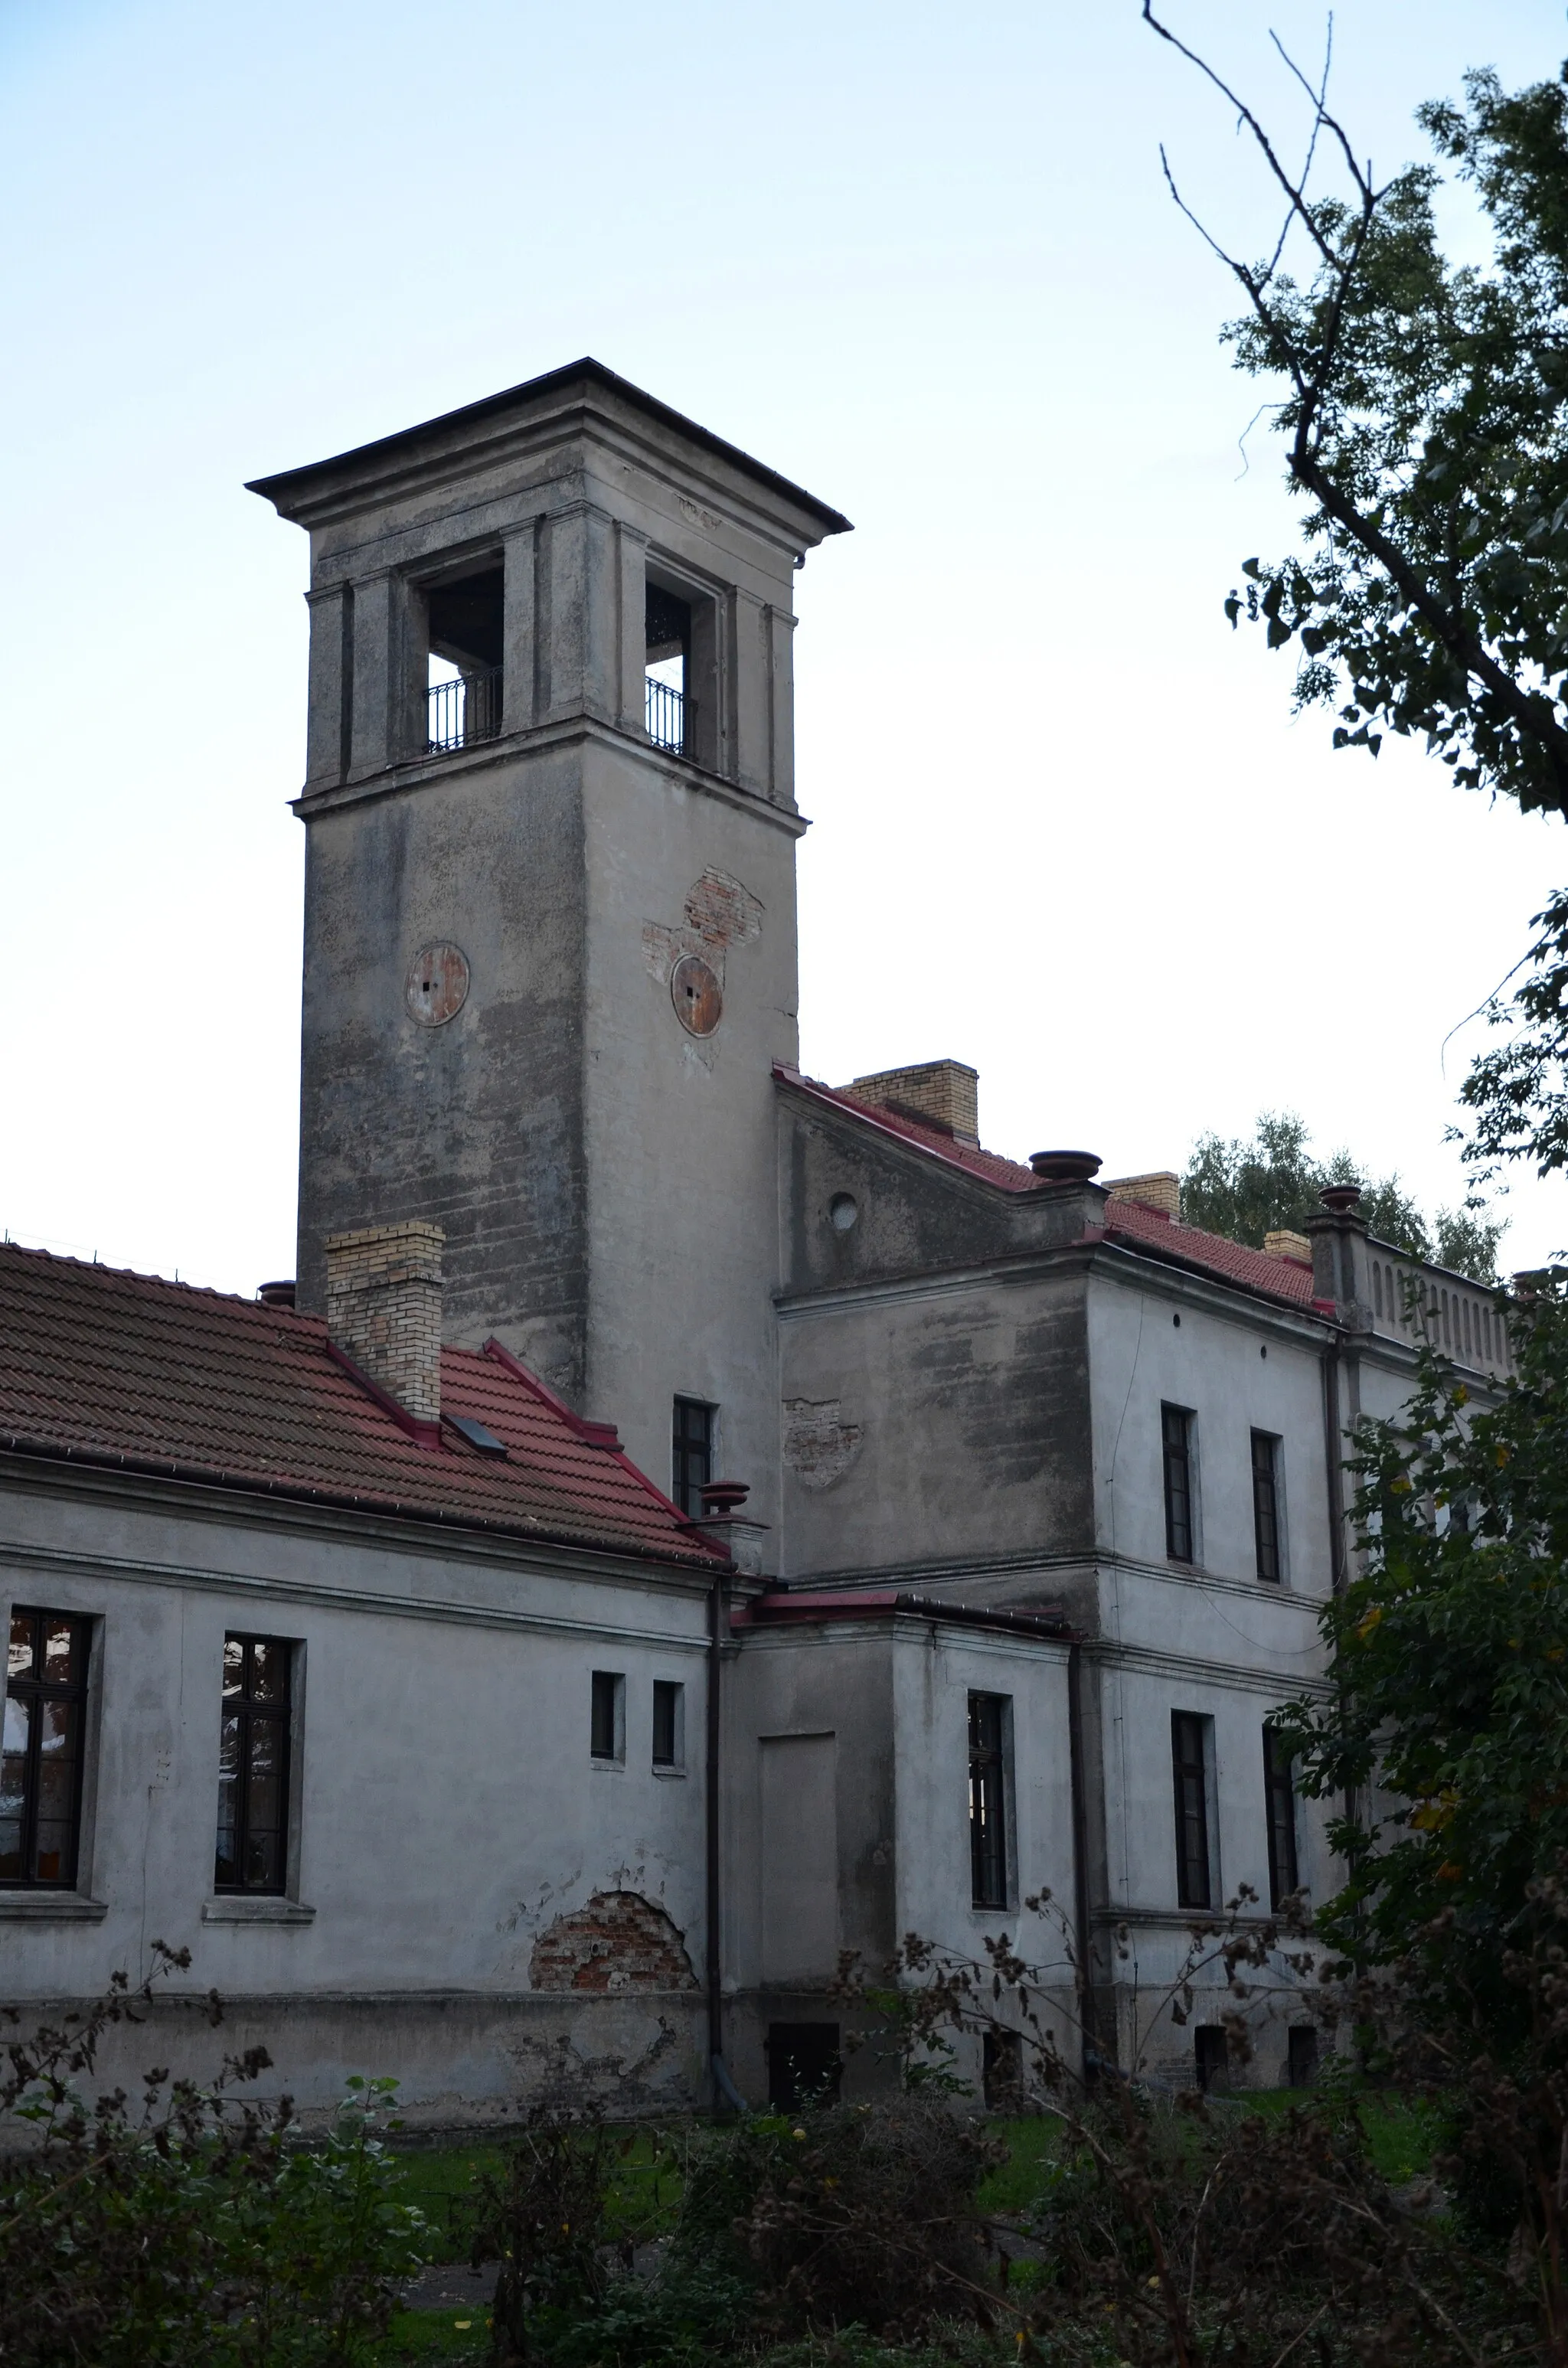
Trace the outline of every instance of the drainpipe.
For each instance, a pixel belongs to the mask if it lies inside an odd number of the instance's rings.
[[[706,1962],[709,2055],[716,2101],[742,2113],[748,2110],[724,2063],[721,1941],[721,1671],[724,1625],[723,1578],[714,1575],[710,1596],[710,1650],[707,1694],[706,1748]]]
[[[1328,1342],[1324,1358],[1324,1417],[1330,1538],[1331,1589],[1335,1596],[1344,1593],[1346,1582],[1343,1453],[1339,1406],[1340,1339],[1337,1330]]]
[[[1076,1930],[1076,1982],[1084,2078],[1086,2086],[1090,2072],[1099,2062],[1092,1975],[1092,1940],[1090,1923],[1087,1860],[1086,1803],[1082,1699],[1082,1646],[1074,1642],[1068,1652],[1068,1698],[1074,1922]]]

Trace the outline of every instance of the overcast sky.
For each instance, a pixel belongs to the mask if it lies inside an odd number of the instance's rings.
[[[797,0],[789,8],[688,0],[672,15],[619,1],[0,0],[0,216],[4,259],[5,920],[9,958],[0,1219],[14,1236],[243,1291],[293,1268],[301,899],[306,540],[242,487],[590,353],[848,512],[858,529],[812,555],[798,597],[803,1064],[826,1080],[946,1054],[978,1067],[983,1136],[1001,1151],[1086,1145],[1114,1172],[1182,1165],[1199,1131],[1245,1132],[1260,1108],[1288,1108],[1434,1206],[1464,1190],[1445,1127],[1479,1029],[1445,1040],[1518,957],[1529,916],[1565,873],[1561,826],[1461,794],[1415,750],[1334,756],[1326,717],[1290,718],[1290,666],[1225,625],[1220,604],[1249,552],[1284,548],[1290,517],[1257,402],[1216,343],[1232,290],[1162,189],[1158,141],[1216,228],[1244,251],[1267,243],[1273,210],[1226,115],[1123,0],[969,6]],[[1336,102],[1381,171],[1422,152],[1412,109],[1484,62],[1516,83],[1554,74],[1568,42],[1561,0],[1343,0],[1335,17]],[[1316,60],[1326,16],[1301,0],[1166,0],[1167,15],[1287,125],[1297,119],[1267,28]],[[1515,1190],[1506,1263],[1526,1265],[1568,1241],[1560,1186]]]

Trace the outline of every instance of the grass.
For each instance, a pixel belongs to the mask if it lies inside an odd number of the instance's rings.
[[[389,2333],[375,2351],[378,2368],[426,2368],[426,2363],[450,2363],[450,2368],[476,2368],[491,2357],[488,2314],[477,2309],[472,2312],[405,2311],[394,2315]]]

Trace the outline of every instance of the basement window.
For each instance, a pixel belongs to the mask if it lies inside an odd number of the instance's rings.
[[[423,593],[426,620],[426,753],[446,753],[495,737],[502,728],[505,575],[503,565],[492,563],[456,577],[426,585]]]

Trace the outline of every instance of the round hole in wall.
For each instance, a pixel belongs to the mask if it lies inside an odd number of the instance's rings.
[[[830,1201],[828,1212],[831,1224],[836,1230],[842,1233],[849,1231],[858,1221],[858,1206],[854,1195],[845,1192],[835,1193]]]

